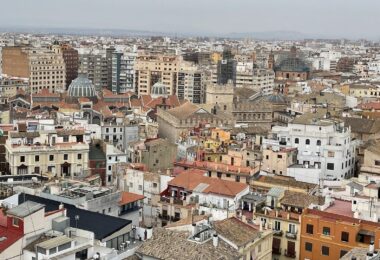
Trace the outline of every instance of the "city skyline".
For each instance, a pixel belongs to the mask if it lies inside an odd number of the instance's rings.
[[[143,31],[150,33],[211,36],[273,38],[346,38],[353,39],[364,38],[372,40],[380,40],[380,34],[373,30],[373,24],[380,24],[380,18],[376,12],[380,7],[380,2],[367,0],[363,1],[350,1],[337,0],[332,2],[327,0],[306,2],[298,0],[290,1],[253,1],[241,0],[234,2],[211,0],[204,2],[198,0],[183,2],[168,0],[155,1],[147,0],[135,2],[115,0],[107,1],[94,0],[89,6],[89,1],[85,0],[76,1],[68,0],[65,5],[61,5],[59,12],[53,12],[55,3],[47,0],[39,0],[35,1],[5,1],[2,6],[4,10],[11,9],[18,10],[17,15],[13,12],[4,12],[0,18],[1,28],[14,28],[29,29],[34,28],[48,30],[77,28],[94,30],[110,30]]]

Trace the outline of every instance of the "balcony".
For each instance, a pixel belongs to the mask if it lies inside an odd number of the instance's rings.
[[[286,238],[292,239],[295,239],[296,241],[297,237],[297,232],[286,232],[286,236],[285,234]]]
[[[280,248],[272,248],[272,254],[277,255],[281,255],[282,249]]]
[[[292,258],[296,258],[296,254],[294,250],[292,251],[285,249],[284,255],[287,257]]]
[[[279,236],[280,238],[283,234],[283,231],[281,230],[275,230],[274,228],[273,233],[274,231],[273,235],[275,236]]]

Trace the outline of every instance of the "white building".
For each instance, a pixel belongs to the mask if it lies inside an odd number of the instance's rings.
[[[322,180],[339,180],[345,178],[349,178],[354,175],[355,155],[355,146],[350,137],[350,128],[344,126],[343,122],[337,121],[330,118],[318,118],[317,114],[307,113],[297,118],[286,127],[276,126],[272,128],[272,133],[273,139],[267,139],[263,141],[264,148],[268,145],[272,145],[272,147],[294,147],[298,149],[297,162],[298,163],[288,168],[287,175],[293,177],[297,180],[312,183],[318,183]]]
[[[262,93],[265,95],[272,94],[273,92],[274,84],[275,74],[273,70],[261,69],[257,69],[253,70],[253,80],[252,85],[253,83],[253,89],[257,90],[257,91]]]

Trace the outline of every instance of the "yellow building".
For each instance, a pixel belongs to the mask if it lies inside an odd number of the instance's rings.
[[[211,53],[211,59],[212,63],[217,64],[219,60],[220,61],[222,58],[222,53],[218,52],[215,52]]]
[[[62,54],[59,49],[55,48],[50,49],[44,48],[20,47],[6,47],[2,49],[3,69],[3,73],[13,77],[28,78],[30,87],[32,93],[36,93],[43,89],[47,89],[52,93],[65,90],[66,82],[66,66]]]
[[[229,142],[231,137],[230,134],[230,132],[228,131],[223,130],[223,129],[216,128],[211,130],[211,138],[215,140],[218,140],[225,143]]]
[[[152,87],[155,83],[159,82],[166,86],[168,95],[172,95],[175,94],[177,75],[179,68],[180,61],[182,60],[180,56],[172,55],[156,54],[152,54],[140,53],[137,57],[134,66],[136,82],[137,92],[138,95],[150,95]]]

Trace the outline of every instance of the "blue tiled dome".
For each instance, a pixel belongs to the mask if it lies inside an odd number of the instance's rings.
[[[68,89],[68,95],[72,97],[95,97],[96,95],[95,87],[85,74],[79,74],[77,78],[72,81]]]

